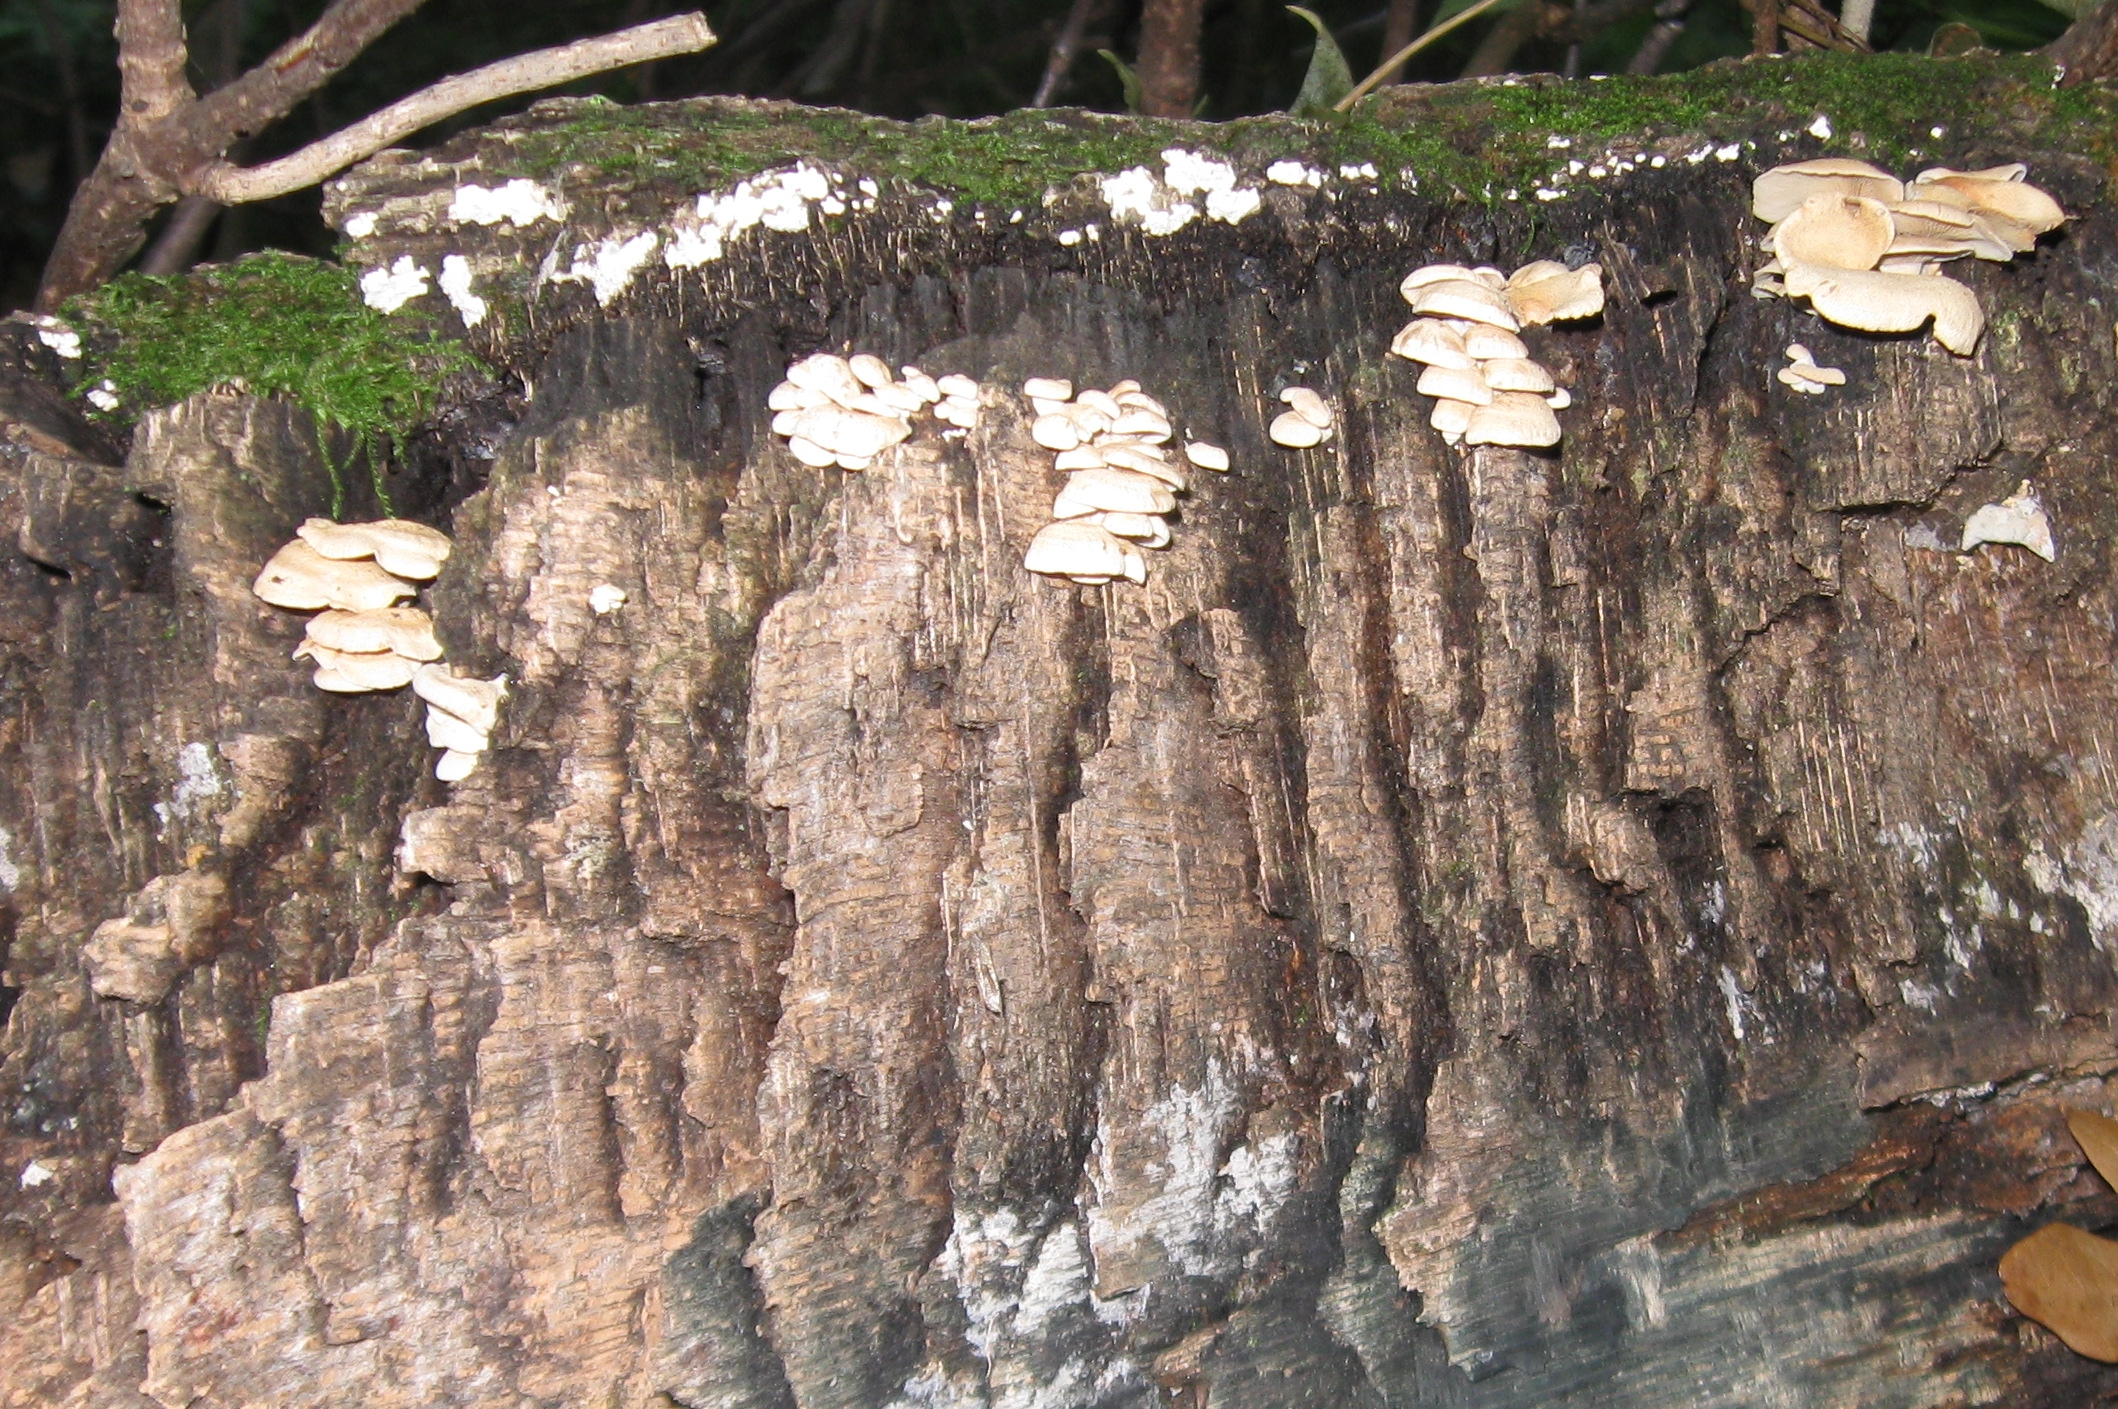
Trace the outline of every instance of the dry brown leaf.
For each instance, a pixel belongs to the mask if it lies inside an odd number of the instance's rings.
[[[2118,1362],[2118,1244],[2065,1224],[2052,1224],[2017,1243],[2002,1257],[1999,1268],[2007,1297],[2020,1312],[2048,1328],[2079,1354],[2107,1362]]]
[[[2069,1129],[2097,1171],[2114,1189],[2118,1189],[2118,1121],[2101,1114],[2084,1110],[2067,1111]]]

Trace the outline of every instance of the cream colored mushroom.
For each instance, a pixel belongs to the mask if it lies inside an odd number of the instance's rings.
[[[1975,172],[1959,172],[1940,167],[1921,172],[1907,193],[1917,198],[1936,197],[1948,203],[1952,194],[1974,209],[1998,215],[2039,235],[2065,222],[2065,212],[2048,193],[2024,180],[2027,168],[2017,164]]]
[[[1124,416],[1127,406],[1107,391],[1091,388],[1081,390],[1076,399],[1080,406],[1091,409],[1101,414],[1107,422],[1115,423]]]
[[[434,774],[438,780],[454,783],[468,777],[478,766],[480,754],[445,750],[435,765]]]
[[[1074,392],[1072,383],[1064,379],[1033,377],[1023,382],[1022,391],[1025,396],[1064,402],[1072,399]]]
[[[1183,452],[1189,462],[1201,468],[1224,473],[1230,471],[1231,461],[1228,452],[1220,446],[1202,442],[1189,442],[1184,445]]]
[[[1451,281],[1482,282],[1470,267],[1445,263],[1420,267],[1405,275],[1400,284],[1400,292],[1407,302],[1414,302],[1417,291],[1433,284]]]
[[[1144,436],[1157,441],[1167,440],[1172,432],[1172,425],[1164,415],[1138,407],[1127,407],[1109,428],[1112,435],[1133,435]]]
[[[1170,529],[1165,519],[1158,515],[1134,513],[1107,512],[1094,516],[1094,521],[1116,536],[1139,542],[1149,549],[1164,549],[1171,541]]]
[[[916,367],[907,365],[901,368],[902,384],[919,396],[924,404],[932,404],[940,400],[944,394],[936,380]]]
[[[453,549],[450,539],[438,530],[411,521],[392,519],[342,525],[325,518],[309,518],[296,533],[325,557],[350,560],[371,557],[386,571],[411,580],[424,581],[435,577]]]
[[[780,433],[806,440],[838,456],[869,459],[910,436],[910,423],[900,417],[849,410],[833,406],[783,413],[785,429]],[[775,417],[775,429],[780,428],[781,418]]]
[[[489,736],[464,720],[444,710],[429,705],[425,717],[425,730],[430,746],[462,753],[483,753],[489,746]]]
[[[2010,544],[2023,547],[2049,562],[2056,560],[2056,544],[2050,522],[2030,481],[2022,480],[2016,493],[1995,504],[1984,505],[1967,519],[1960,543],[1961,551],[1968,552],[1983,544]]]
[[[499,703],[507,695],[507,676],[503,674],[488,680],[458,674],[452,667],[442,664],[429,664],[419,668],[410,681],[414,693],[429,704],[456,716],[488,736],[495,728]]]
[[[789,436],[788,446],[790,451],[799,462],[812,467],[822,468],[835,465],[837,457],[833,452],[800,435]]]
[[[1473,404],[1449,398],[1436,399],[1430,418],[1430,425],[1442,434],[1446,442],[1452,445],[1459,444],[1469,425],[1472,413],[1478,408]]]
[[[357,693],[398,689],[409,683],[416,671],[422,668],[419,662],[386,650],[371,652],[340,652],[306,637],[293,652],[294,659],[312,659],[317,667],[312,680],[319,688],[336,693]]]
[[[1481,372],[1487,385],[1495,392],[1527,392],[1541,395],[1552,392],[1556,385],[1549,373],[1542,365],[1528,358],[1499,358],[1482,363]]]
[[[298,610],[330,608],[359,612],[387,606],[414,595],[413,586],[368,560],[326,558],[303,540],[298,538],[281,548],[264,566],[253,585],[254,594],[272,605]]]
[[[1463,370],[1433,365],[1424,368],[1415,388],[1420,394],[1482,405],[1491,403],[1493,393],[1481,370]]]
[[[787,369],[785,380],[797,386],[820,392],[836,401],[844,401],[861,394],[862,386],[853,373],[848,359],[820,352],[798,361]]]
[[[1541,397],[1528,393],[1498,392],[1491,404],[1474,408],[1464,433],[1465,443],[1529,447],[1549,447],[1558,443],[1562,434],[1556,415]]]
[[[1529,357],[1528,347],[1516,334],[1488,325],[1475,325],[1464,330],[1462,335],[1464,350],[1472,357],[1483,361]]]
[[[1072,418],[1062,412],[1038,416],[1031,426],[1031,438],[1042,447],[1058,451],[1070,450],[1081,444],[1084,436]]]
[[[1076,520],[1048,523],[1036,534],[1025,553],[1024,568],[1042,575],[1068,577],[1086,576],[1109,580],[1126,574],[1126,542],[1099,525]]]
[[[1321,396],[1309,388],[1301,386],[1289,386],[1280,393],[1280,400],[1287,405],[1296,413],[1316,427],[1329,431],[1332,427],[1335,419],[1330,406]]]
[[[1505,296],[1522,324],[1531,325],[1582,320],[1600,314],[1604,306],[1600,264],[1590,263],[1570,271],[1549,261],[1541,261],[1524,267],[1511,277]]]
[[[1268,426],[1268,435],[1275,443],[1292,448],[1308,448],[1321,444],[1329,432],[1294,411],[1290,410],[1277,415]]]
[[[326,610],[310,620],[306,629],[307,639],[337,652],[358,653],[389,651],[416,662],[439,660],[443,653],[429,614],[415,607],[385,607],[364,611]]]
[[[1983,313],[1972,290],[1944,276],[1827,269],[1797,264],[1788,269],[1786,284],[1789,297],[1806,297],[1820,316],[1842,327],[1874,332],[1912,332],[1933,318],[1935,339],[1951,352],[1967,356],[1974,352],[1983,328]]]
[[[870,388],[878,390],[893,384],[894,379],[887,363],[871,354],[859,353],[848,358],[848,369],[856,380]]]
[[[1124,443],[1107,443],[1098,448],[1107,464],[1114,468],[1129,470],[1161,480],[1180,493],[1189,489],[1188,477],[1181,467],[1171,462],[1157,447]]]
[[[1514,331],[1520,326],[1518,315],[1507,294],[1481,281],[1458,278],[1422,286],[1414,291],[1413,308],[1418,313],[1483,323]]]
[[[1872,269],[1890,248],[1895,234],[1890,211],[1883,203],[1869,198],[1827,192],[1811,196],[1772,229],[1772,250],[1783,265],[1805,263],[1827,267],[1860,270]]]
[[[1054,518],[1078,518],[1093,513],[1107,512],[1166,514],[1175,508],[1175,496],[1170,486],[1148,475],[1126,470],[1105,468],[1074,472],[1055,498],[1052,513]]]
[[[1562,410],[1568,408],[1573,403],[1570,391],[1563,387],[1555,387],[1545,398],[1546,404],[1555,410]]]
[[[1389,350],[1392,355],[1424,364],[1466,370],[1476,367],[1476,359],[1466,349],[1466,335],[1439,318],[1419,317],[1406,324],[1393,338]]]
[[[1752,213],[1758,218],[1773,223],[1785,218],[1811,196],[1824,193],[1869,198],[1889,204],[1904,198],[1904,184],[1891,174],[1865,162],[1841,158],[1824,158],[1781,165],[1758,176],[1753,183]]]

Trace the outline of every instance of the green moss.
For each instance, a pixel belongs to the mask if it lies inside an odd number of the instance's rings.
[[[805,158],[883,179],[894,178],[987,205],[1026,204],[1080,176],[1150,162],[1169,144],[1219,151],[1256,166],[1284,156],[1325,164],[1375,163],[1386,185],[1410,171],[1425,191],[1490,199],[1504,187],[1533,185],[1555,166],[1554,135],[1585,145],[1616,139],[1734,140],[1807,125],[1822,112],[1836,133],[1828,147],[1892,163],[1936,146],[1929,129],[2002,133],[2022,144],[2118,160],[2118,100],[2109,84],[2054,90],[2050,63],[2031,55],[1934,59],[1912,54],[1822,55],[1759,62],[1723,63],[1679,75],[1566,82],[1545,78],[1389,89],[1340,122],[1265,116],[1206,125],[1078,112],[1022,112],[975,122],[929,119],[909,124],[840,111],[710,100],[622,108],[605,102],[552,105],[510,134],[513,167],[547,180],[578,166],[591,178],[708,189]]]
[[[313,414],[321,432],[335,426],[350,434],[356,452],[379,466],[383,442],[401,440],[430,412],[442,378],[473,363],[469,353],[409,313],[387,318],[363,302],[353,273],[337,265],[280,254],[265,254],[175,277],[125,275],[68,305],[64,316],[86,335],[85,386],[109,379],[126,409],[166,405],[215,386],[240,382],[254,392],[283,397]],[[343,511],[343,488],[334,462],[335,514]]]

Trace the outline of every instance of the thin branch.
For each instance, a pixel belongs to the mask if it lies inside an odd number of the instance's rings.
[[[221,204],[206,197],[187,196],[176,204],[158,236],[142,257],[138,266],[139,272],[151,275],[168,275],[182,272],[194,262],[200,245],[224,209]]]
[[[242,76],[203,98],[180,119],[193,136],[218,150],[230,139],[253,134],[286,114],[331,79],[398,22],[420,7],[422,0],[334,0],[317,22]]]
[[[1525,0],[1495,24],[1466,63],[1461,75],[1466,78],[1495,75],[1506,71],[1518,50],[1536,34],[1542,22],[1538,0]]]
[[[1655,9],[1657,20],[1626,67],[1628,75],[1645,76],[1655,73],[1685,28],[1691,0],[1663,0]]]
[[[1780,30],[1780,8],[1778,0],[1756,0],[1751,53],[1753,57],[1762,57],[1778,51]]]
[[[231,204],[263,200],[310,186],[428,125],[487,102],[535,91],[632,64],[702,50],[715,40],[702,14],[689,13],[626,30],[504,60],[466,74],[449,77],[287,157],[247,170],[220,162],[190,183],[192,191]]]
[[[156,122],[190,102],[195,97],[186,77],[188,50],[178,0],[119,0],[116,26],[122,94],[119,124],[143,125]]]
[[[1141,108],[1144,115],[1169,118],[1189,118],[1197,102],[1200,82],[1200,39],[1203,21],[1203,0],[1147,0],[1142,15],[1136,69],[1141,87]]]
[[[1089,26],[1103,7],[1104,0],[1074,0],[1066,19],[1053,43],[1042,78],[1029,106],[1039,110],[1048,107],[1070,71],[1080,51]]]
[[[1365,78],[1343,99],[1335,105],[1335,111],[1349,111],[1359,100],[1385,81],[1387,75],[1399,68],[1422,49],[1444,37],[1458,27],[1497,5],[1502,0],[1478,0],[1475,4],[1444,22],[1434,26],[1393,55]]]

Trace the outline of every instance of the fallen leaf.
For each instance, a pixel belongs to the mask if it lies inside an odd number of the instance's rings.
[[[2084,1110],[2067,1111],[2069,1129],[2097,1171],[2114,1189],[2118,1189],[2118,1121],[2101,1114]]]
[[[2045,1326],[2078,1353],[2101,1361],[2118,1362],[2118,1244],[2065,1224],[2051,1224],[2012,1246],[2001,1260],[1999,1269],[2008,1300],[2023,1314]]]

